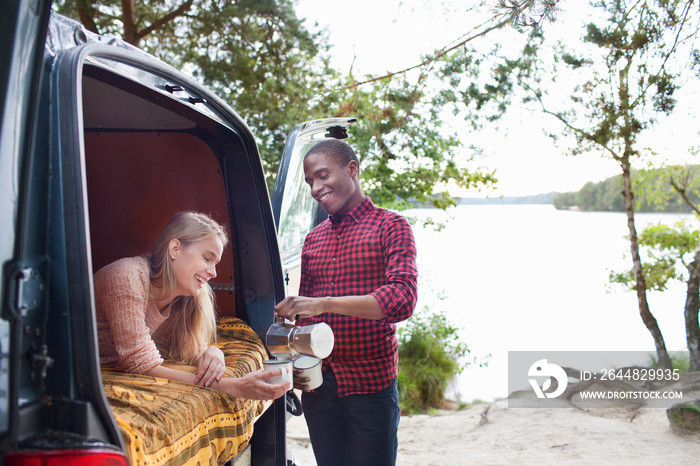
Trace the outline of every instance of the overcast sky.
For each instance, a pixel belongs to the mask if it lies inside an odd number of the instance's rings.
[[[298,0],[297,16],[306,18],[310,29],[315,22],[328,31],[335,67],[346,73],[352,67],[357,77],[366,74],[379,75],[389,71],[397,71],[419,63],[421,54],[427,54],[457,40],[480,21],[474,13],[464,11],[463,5],[473,3],[462,0],[355,0],[351,2],[331,0]],[[489,130],[464,141],[465,145],[476,143],[483,147],[485,155],[477,160],[481,166],[497,170],[498,190],[488,195],[526,195],[557,191],[561,192],[578,190],[588,181],[598,181],[621,172],[617,164],[598,155],[567,156],[542,134],[542,127],[555,128],[552,121],[543,116],[532,117],[524,114],[521,118],[514,116],[508,132]],[[658,152],[685,153],[692,142],[698,143],[698,130],[694,121],[687,116],[692,113],[689,101],[697,101],[698,93],[696,89],[680,103],[672,120],[660,124],[652,143]],[[556,27],[569,27],[572,21],[566,21],[565,25]],[[575,4],[565,0],[563,6]],[[565,12],[562,14],[578,14],[578,12]]]

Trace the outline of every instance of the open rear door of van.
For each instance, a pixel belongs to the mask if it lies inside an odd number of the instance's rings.
[[[317,143],[326,138],[344,139],[348,137],[348,128],[357,120],[353,118],[332,118],[305,122],[295,127],[288,136],[273,191],[271,202],[276,225],[280,252],[287,288],[287,295],[297,295],[300,275],[301,252],[305,237],[312,229],[327,217],[326,213],[310,195],[310,189],[305,180],[303,162],[305,154]]]
[[[51,130],[49,119],[51,105],[48,93],[52,57],[44,52],[51,10],[51,0],[4,0],[0,5],[0,100],[2,107],[0,126],[0,260],[2,264],[0,330],[0,461],[3,465],[46,464],[56,461],[62,464],[128,464],[122,449],[122,440],[106,404],[98,371],[94,371],[89,379],[77,376],[71,355],[54,351],[56,341],[84,340],[83,335],[71,334],[70,316],[55,300],[57,295],[68,292],[67,288],[52,287],[52,265],[62,262],[62,255],[49,252],[61,240],[54,233],[50,216],[57,198],[52,195],[51,184],[58,176],[50,161]]]
[[[43,54],[51,3],[49,0],[26,1],[22,0],[3,0],[0,4],[0,118],[0,262],[2,266],[0,273],[0,283],[2,287],[0,329],[0,451],[15,449],[20,435],[20,411],[23,406],[37,405],[39,401],[41,381],[20,356],[36,348],[41,349],[40,336],[22,330],[37,314],[43,296],[42,267],[42,252],[36,250],[38,241],[46,240],[42,237],[37,238],[36,224],[45,224],[45,212],[32,211],[29,187],[35,181],[32,154],[37,127],[39,98],[43,73]],[[38,364],[48,361],[35,352]]]

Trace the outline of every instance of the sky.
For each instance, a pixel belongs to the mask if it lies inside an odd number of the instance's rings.
[[[314,30],[313,23],[326,30],[330,41],[333,64],[342,72],[353,70],[356,76],[364,74],[379,75],[404,69],[420,62],[420,57],[457,40],[479,21],[473,12],[464,11],[464,5],[478,3],[461,0],[355,0],[351,2],[331,0],[298,0],[297,15],[306,19],[308,27]],[[587,181],[595,182],[620,173],[618,164],[597,154],[568,156],[542,133],[542,128],[554,129],[553,122],[542,115],[511,116],[508,131],[487,129],[477,134],[471,134],[462,142],[468,146],[474,142],[485,150],[475,161],[476,165],[495,171],[499,182],[496,191],[455,193],[470,196],[521,196],[552,192],[578,191]],[[700,91],[695,87],[680,101],[673,118],[662,120],[647,143],[660,153],[677,155],[686,154],[689,146],[698,143],[698,133],[691,102],[696,101]],[[579,1],[564,0],[561,16],[585,14],[566,10],[567,5],[580,5]],[[557,27],[567,28],[570,22],[560,21]],[[460,130],[458,121],[455,129]]]

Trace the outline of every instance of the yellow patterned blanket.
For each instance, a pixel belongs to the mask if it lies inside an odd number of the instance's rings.
[[[121,431],[132,466],[159,465],[198,465],[223,464],[232,459],[247,446],[252,435],[254,422],[272,403],[268,402],[233,398],[219,391],[194,385],[147,376],[130,374],[118,371],[116,366],[102,366],[102,377],[106,395]],[[267,352],[262,342],[250,327],[242,321],[234,318],[225,318],[218,323],[218,345],[226,355],[227,371],[226,376],[237,377],[260,368],[263,360],[267,359]],[[197,368],[165,362],[167,366],[194,372]]]

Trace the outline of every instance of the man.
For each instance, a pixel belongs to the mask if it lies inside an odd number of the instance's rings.
[[[291,320],[299,318],[299,326],[325,322],[333,329],[335,340],[334,352],[323,362],[324,382],[317,390],[302,393],[302,402],[317,465],[392,465],[396,463],[398,426],[400,417],[396,379],[398,364],[398,344],[395,333],[395,323],[409,318],[414,311],[417,295],[416,249],[411,227],[402,216],[374,206],[370,198],[365,196],[360,185],[358,157],[347,143],[330,138],[313,146],[304,158],[305,179],[311,189],[311,195],[329,212],[329,217],[307,235],[302,252],[300,295],[288,297],[275,307],[278,314]]]

